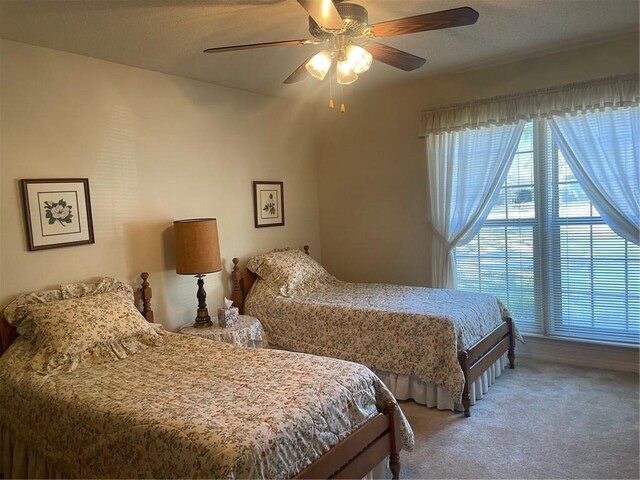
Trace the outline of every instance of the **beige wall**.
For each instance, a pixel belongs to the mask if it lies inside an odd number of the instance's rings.
[[[329,271],[344,280],[355,281],[431,285],[428,273],[429,235],[426,206],[427,192],[423,141],[418,138],[421,110],[478,99],[638,71],[638,37],[636,33],[607,42],[493,67],[438,76],[422,82],[350,98],[347,114],[341,115],[326,108],[318,108],[316,115],[320,213],[323,262]],[[368,75],[373,75],[375,68],[387,68],[376,63]],[[357,81],[351,89],[356,93]]]
[[[315,257],[320,255],[317,194],[312,111],[308,105],[249,93],[61,52],[8,41],[1,41],[1,115],[0,146],[1,242],[0,307],[22,292],[107,274],[133,283],[142,270],[150,271],[157,319],[171,329],[194,319],[196,303],[194,277],[176,275],[173,269],[172,220],[206,216],[217,217],[225,272],[206,276],[210,313],[215,313],[229,287],[229,268],[233,256],[246,257],[273,247],[312,245]],[[27,250],[18,181],[22,178],[49,178],[54,177],[89,177],[96,244],[31,252]],[[251,180],[284,180],[286,204],[286,227],[254,229],[251,188]]]
[[[229,264],[234,255],[246,260],[251,254],[284,245],[299,246],[309,242],[314,256],[321,256],[328,269],[342,279],[428,285],[428,229],[426,219],[426,179],[422,140],[418,139],[420,111],[427,108],[589,79],[638,71],[638,36],[632,35],[605,43],[489,68],[443,75],[418,83],[349,98],[349,112],[343,116],[318,106],[315,121],[308,105],[245,92],[5,40],[0,43],[0,308],[21,292],[108,274],[132,282],[143,269],[151,273],[157,319],[171,329],[191,320],[195,310],[195,279],[174,273],[171,222],[181,217],[216,216],[219,221],[221,248],[226,271],[206,277],[210,313],[214,313],[229,289]],[[19,178],[84,177],[90,178],[96,245],[27,252],[18,182]],[[251,180],[284,180],[286,193],[286,226],[254,230],[250,184]]]

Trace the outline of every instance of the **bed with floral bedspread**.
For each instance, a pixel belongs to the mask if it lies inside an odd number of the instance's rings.
[[[413,432],[388,389],[368,368],[351,362],[277,350],[242,348],[197,337],[165,332],[159,325],[148,323],[134,306],[132,288],[107,276],[94,283],[65,285],[58,289],[21,295],[5,308],[3,321],[11,323],[19,335],[2,353],[0,360],[0,473],[6,477],[76,478],[289,478],[312,471],[319,464],[337,469],[371,446],[353,439],[353,431],[362,439],[382,434],[379,412],[392,408],[393,420],[390,460],[392,471],[399,472],[398,451],[413,446]],[[349,456],[337,463],[332,452],[345,453],[345,442],[363,450],[349,450]],[[355,468],[373,468],[367,459]]]
[[[66,477],[95,478],[126,478],[141,477],[164,478],[291,478],[378,412],[376,407],[393,398],[382,382],[368,369],[357,364],[319,357],[272,350],[246,349],[194,337],[167,333],[163,346],[144,350],[119,361],[81,367],[73,372],[50,376],[40,375],[28,367],[32,346],[20,337],[0,359],[0,425],[46,458],[55,471]],[[403,447],[410,448],[413,442],[411,428],[402,416]]]
[[[257,276],[246,296],[235,296],[241,303],[245,314],[257,317],[265,329],[270,345],[289,350],[327,356],[361,363],[374,370],[406,375],[443,387],[455,401],[460,402],[465,384],[465,376],[458,357],[460,352],[473,346],[503,324],[510,314],[495,296],[473,292],[382,284],[348,283],[336,279],[308,255],[298,250],[283,249],[252,257],[246,268]]]

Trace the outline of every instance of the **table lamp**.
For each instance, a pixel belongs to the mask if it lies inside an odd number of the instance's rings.
[[[211,327],[213,324],[207,310],[206,299],[206,294],[203,277],[208,273],[218,272],[222,269],[217,228],[217,222],[215,218],[199,218],[174,221],[176,272],[183,275],[193,275],[198,278],[198,289],[197,293],[198,307],[194,327],[201,328]]]

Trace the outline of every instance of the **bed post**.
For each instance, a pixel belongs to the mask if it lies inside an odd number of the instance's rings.
[[[391,447],[389,457],[389,466],[391,470],[393,479],[399,479],[401,468],[399,451],[400,453],[401,438],[399,413],[399,409],[397,403],[388,399],[384,404],[383,412],[388,418],[391,431]]]
[[[509,366],[510,370],[515,368],[515,337],[513,321],[511,317],[507,317],[504,321],[508,324],[509,330],[509,347],[508,352]]]
[[[233,284],[232,297],[233,305],[237,307],[241,316],[244,312],[244,297],[242,289],[242,276],[238,266],[239,260],[237,257],[232,259],[233,265],[233,269],[231,275],[232,280]]]
[[[5,319],[3,315],[0,314],[0,355],[2,355],[8,348],[18,336],[16,328],[8,323]]]
[[[149,275],[148,272],[142,272],[141,275],[142,280],[142,284],[140,290],[140,296],[142,303],[142,314],[149,323],[154,323],[154,314],[151,308],[152,289],[150,288],[148,280]]]
[[[303,247],[305,254],[309,255],[309,247],[308,245],[304,245]]]
[[[458,355],[458,359],[461,367],[463,371],[465,381],[464,384],[462,396],[462,402],[464,409],[464,413],[465,417],[470,417],[470,411],[469,384],[469,369],[468,362],[469,354],[467,350],[462,350]]]

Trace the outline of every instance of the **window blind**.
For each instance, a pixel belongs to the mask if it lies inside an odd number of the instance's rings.
[[[529,121],[524,130],[513,162],[505,182],[487,220],[476,237],[455,251],[458,288],[494,294],[504,302],[522,332],[562,337],[632,344],[640,344],[640,247],[624,239],[611,230],[588,199],[555,143],[544,119]]]
[[[549,315],[549,333],[557,336],[635,344],[639,343],[640,327],[640,247],[620,237],[605,224],[596,208],[590,203],[555,143],[551,139],[547,165],[548,198],[547,203],[548,233],[546,237],[546,244],[549,277],[548,292],[550,302]]]
[[[534,122],[528,122],[524,129],[513,161],[497,200],[479,234],[466,245],[456,248],[455,254],[457,282],[458,288],[468,290],[494,294],[505,304],[522,331],[533,333],[544,333],[537,300],[541,293],[539,283],[535,275],[534,242],[539,230],[535,207]]]

